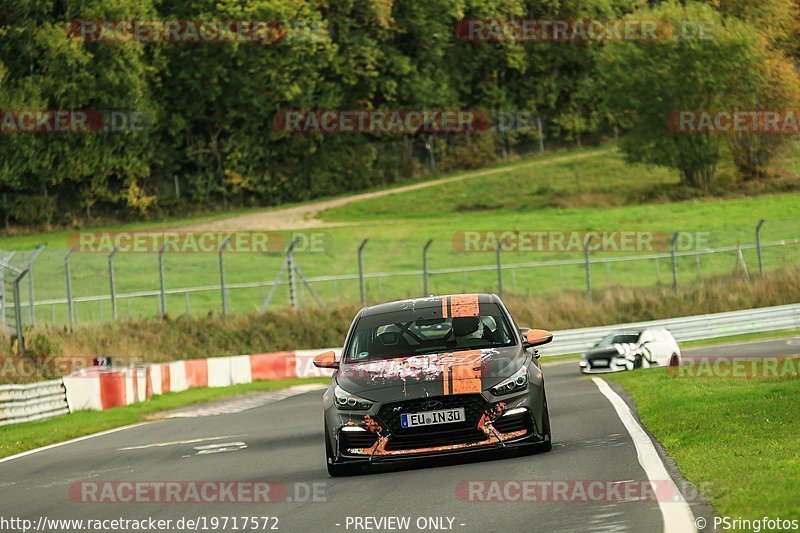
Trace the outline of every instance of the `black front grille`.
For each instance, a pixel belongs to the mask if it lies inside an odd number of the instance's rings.
[[[479,393],[470,395],[459,395],[432,397],[389,403],[382,406],[377,415],[380,422],[390,433],[387,450],[411,449],[479,442],[487,437],[477,428],[478,422],[489,405]],[[402,428],[401,417],[403,413],[415,413],[454,408],[465,408],[465,421],[461,422],[409,428]]]
[[[378,419],[384,427],[390,431],[391,435],[397,437],[441,433],[450,433],[454,431],[475,429],[481,417],[489,405],[480,394],[471,394],[467,395],[459,395],[432,397],[389,403],[382,406],[377,415]],[[411,428],[402,428],[401,414],[463,407],[465,411],[465,421],[461,422]]]
[[[375,442],[377,437],[374,433],[367,431],[340,431],[340,448],[343,450],[348,450],[358,448],[370,448]]]
[[[476,429],[468,429],[466,430],[450,431],[442,433],[432,433],[413,435],[397,436],[390,438],[387,444],[386,449],[390,451],[395,450],[427,448],[431,447],[444,446],[458,444],[470,444],[479,442],[488,438],[483,432]]]

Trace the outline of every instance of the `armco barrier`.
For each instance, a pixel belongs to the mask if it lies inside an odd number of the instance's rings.
[[[0,386],[0,426],[17,423],[38,420],[69,412],[63,384],[61,380],[55,380],[24,385],[8,385]]]
[[[662,327],[668,329],[679,342],[710,339],[734,335],[796,329],[800,329],[800,304],[787,305],[738,311],[615,325],[556,331],[552,344],[540,349],[543,357],[583,352],[607,334],[617,330],[630,329],[634,330],[646,327]]]
[[[327,376],[332,372],[313,367],[313,357],[327,349],[316,349],[179,361],[108,370],[100,368],[83,369],[60,380],[24,385],[0,385],[0,426],[14,423],[41,419],[72,411],[88,409],[99,410],[131,404],[167,392],[177,392],[196,387],[220,387],[259,380]],[[605,335],[616,330],[649,327],[663,327],[670,330],[679,342],[714,338],[749,333],[800,329],[800,303],[766,308],[589,328],[555,331],[553,343],[540,351],[544,357],[585,351]],[[338,358],[342,348],[335,348]]]

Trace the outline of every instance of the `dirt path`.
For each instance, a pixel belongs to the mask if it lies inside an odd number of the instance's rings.
[[[301,205],[274,209],[218,220],[184,226],[178,229],[182,231],[219,231],[307,229],[348,225],[348,223],[329,223],[318,219],[317,215],[325,210],[342,206],[354,202],[376,198],[474,178],[487,176],[548,163],[582,159],[606,152],[610,149],[602,149],[583,153],[536,160],[505,167],[464,173],[459,175],[376,191],[362,193],[334,199],[316,201]]]

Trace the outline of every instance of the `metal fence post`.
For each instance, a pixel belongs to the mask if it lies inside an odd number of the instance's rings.
[[[287,250],[286,262],[288,271],[288,279],[290,303],[292,309],[295,310],[298,308],[298,304],[297,293],[295,283],[295,266],[293,252],[295,246],[299,241],[299,237],[292,242]]]
[[[765,219],[761,219],[758,224],[755,231],[756,237],[757,254],[758,256],[759,268],[761,279],[764,280],[765,278],[765,274],[763,262],[761,243],[760,236],[760,231],[762,227],[765,222]]]
[[[678,291],[678,278],[676,257],[675,250],[675,245],[678,238],[680,232],[675,232],[671,240],[670,248],[672,268],[673,280],[673,291],[676,295]]]
[[[361,243],[358,249],[358,258],[359,276],[360,290],[361,306],[364,307],[366,306],[366,291],[364,275],[363,262],[363,251],[369,239],[364,239]]]
[[[25,343],[23,334],[22,315],[20,293],[20,283],[22,279],[28,272],[28,270],[23,270],[15,279],[13,283],[13,291],[15,303],[15,317],[16,327],[17,343],[19,354],[23,356],[25,355]]]
[[[28,313],[29,323],[31,327],[35,326],[35,319],[34,296],[33,267],[31,263],[28,270]]]
[[[501,251],[502,247],[505,242],[505,238],[498,243],[496,250],[496,258],[498,281],[498,294],[501,299],[504,297],[504,289],[502,271]]]
[[[433,241],[433,239],[429,239],[425,245],[423,249],[423,297],[429,296],[428,289],[428,271],[427,252]]]
[[[41,245],[36,248],[28,262],[28,282],[29,322],[32,327],[35,326],[34,287],[33,268],[34,262],[40,253],[44,250],[45,246]]]
[[[159,250],[158,255],[159,276],[160,290],[159,308],[161,316],[166,316],[166,304],[165,283],[164,274],[163,255],[167,246],[172,242],[165,242]]]
[[[585,257],[585,269],[586,281],[587,293],[588,301],[591,306],[592,303],[592,291],[591,286],[590,263],[590,247],[592,239],[590,234],[586,239],[584,247]]]
[[[77,247],[72,247],[69,251],[64,260],[65,264],[66,290],[69,328],[71,332],[74,327],[74,317],[72,295],[70,264],[71,255],[77,250]]]
[[[108,264],[109,280],[111,304],[112,316],[112,320],[115,321],[117,320],[117,306],[116,301],[115,280],[113,264],[113,259],[116,254],[119,250],[119,245],[114,247],[114,248],[108,256]]]
[[[222,316],[226,316],[228,312],[228,304],[226,292],[224,262],[224,252],[230,241],[230,236],[223,240],[218,253],[219,259],[220,283],[221,291]]]

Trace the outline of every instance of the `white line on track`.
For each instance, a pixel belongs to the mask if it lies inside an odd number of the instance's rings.
[[[0,459],[0,463],[3,463],[31,455],[36,453],[79,442],[106,435],[150,424],[152,422],[144,422],[112,429],[105,431],[88,435],[67,441],[57,443],[27,451],[14,455]]]
[[[164,442],[135,446],[121,448],[117,451],[139,450],[144,449],[162,447],[190,444],[219,440],[222,440],[232,438],[246,436],[245,434],[239,434],[237,435],[230,435],[211,437],[196,438],[192,439],[176,441]]]
[[[612,390],[608,384],[600,378],[592,378],[600,391],[611,403],[623,424],[631,436],[637,452],[637,457],[639,462],[653,486],[659,486],[666,482],[670,485],[674,497],[673,501],[662,501],[662,497],[657,498],[663,519],[664,533],[696,531],[695,518],[687,502],[667,471],[648,435],[638,422],[622,398]]]

